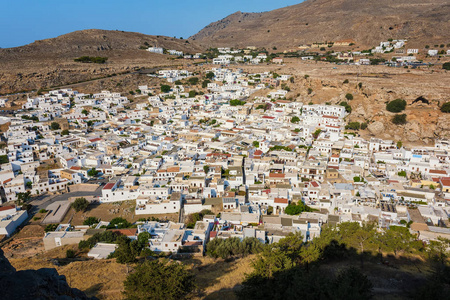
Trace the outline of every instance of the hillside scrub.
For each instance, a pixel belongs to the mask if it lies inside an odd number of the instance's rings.
[[[390,102],[386,105],[386,110],[396,113],[403,111],[406,107],[406,101],[402,99],[397,99]]]
[[[82,56],[73,60],[76,62],[89,63],[105,64],[108,59],[107,57],[94,57],[86,56]]]
[[[443,104],[440,109],[442,111],[440,112],[446,113],[450,113],[450,102],[447,102]]]
[[[392,123],[396,124],[397,125],[403,125],[407,123],[406,117],[408,116],[405,114],[396,114],[392,119]]]

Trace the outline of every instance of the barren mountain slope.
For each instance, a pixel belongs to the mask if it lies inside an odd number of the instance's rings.
[[[162,36],[152,36],[139,33],[90,29],[70,33],[54,38],[39,41],[23,46],[14,48],[0,49],[0,94],[11,93],[23,90],[28,90],[61,85],[128,71],[141,67],[152,67],[156,66],[180,64],[179,61],[169,60],[167,55],[154,54],[138,48],[145,45],[156,46],[184,51],[186,53],[196,53],[202,49],[193,42]],[[95,56],[108,57],[107,64],[90,64],[74,62],[74,58],[82,56]]]
[[[282,49],[308,43],[352,39],[356,41],[358,45],[372,46],[390,38],[407,39],[411,41],[413,45],[421,45],[425,43],[450,43],[450,3],[446,0],[351,0],[307,0],[299,4],[263,13],[246,13],[238,12],[216,22],[212,23],[189,39],[206,46],[257,46],[270,48],[274,46]]]

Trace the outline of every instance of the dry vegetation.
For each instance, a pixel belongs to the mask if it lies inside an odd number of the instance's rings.
[[[161,215],[134,215],[135,205],[135,200],[130,200],[128,201],[124,201],[113,203],[91,204],[86,211],[82,212],[76,212],[72,207],[68,212],[62,223],[69,223],[69,219],[72,225],[82,225],[84,220],[90,217],[95,217],[103,221],[110,221],[114,218],[120,217],[124,218],[131,223],[135,222],[142,218],[149,218],[153,217],[158,218],[162,218]],[[163,216],[169,220],[177,222],[178,220],[178,214],[168,214]]]

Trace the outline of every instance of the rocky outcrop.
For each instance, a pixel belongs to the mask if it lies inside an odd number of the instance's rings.
[[[370,133],[376,136],[382,134],[384,132],[385,128],[384,124],[382,122],[378,121],[375,122],[370,124],[367,129],[368,129]]]
[[[0,248],[0,299],[31,299],[35,300],[39,299],[67,299],[84,300],[93,299],[88,297],[81,291],[70,287],[67,282],[65,277],[59,274],[55,269],[47,268],[36,270],[30,270],[16,271],[5,257],[3,252]]]

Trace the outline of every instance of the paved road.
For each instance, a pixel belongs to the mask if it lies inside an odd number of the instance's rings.
[[[41,209],[45,209],[47,206],[56,201],[65,200],[69,199],[71,197],[79,197],[94,196],[98,197],[101,196],[102,185],[96,190],[92,192],[90,191],[80,191],[65,193],[58,195],[43,195],[36,197],[29,203],[33,205],[32,213],[35,213]]]

